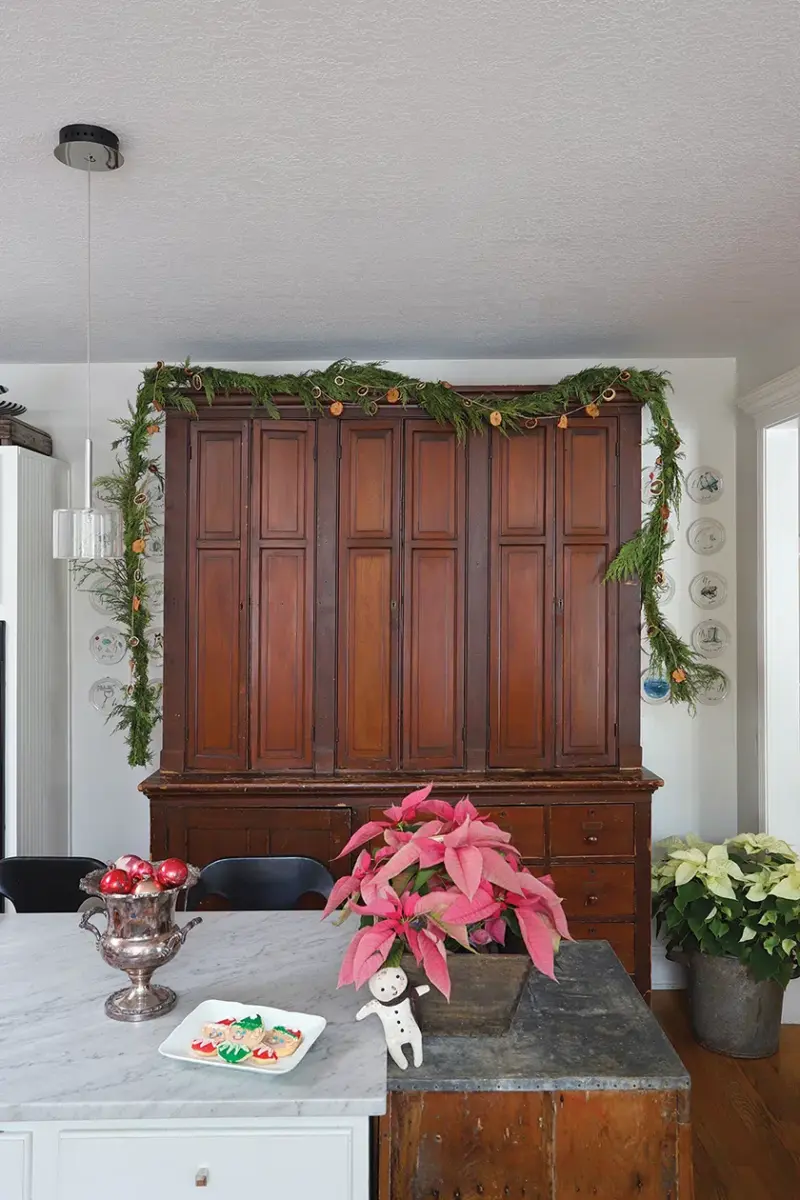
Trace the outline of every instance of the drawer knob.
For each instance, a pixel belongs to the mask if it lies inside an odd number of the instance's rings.
[[[596,894],[588,894],[585,902],[587,906],[596,905],[594,904],[598,903],[599,898]]]
[[[586,836],[584,840],[588,844],[594,844],[598,843],[599,839],[597,835],[591,834]]]
[[[207,1168],[202,1168],[197,1171],[195,1178],[195,1186],[199,1188],[204,1188],[208,1186],[209,1174]]]

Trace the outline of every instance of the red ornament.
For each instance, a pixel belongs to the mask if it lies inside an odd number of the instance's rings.
[[[188,877],[188,866],[184,861],[177,858],[170,858],[163,861],[156,870],[156,879],[163,888],[181,887],[186,881]]]
[[[149,861],[140,859],[131,869],[130,872],[134,882],[138,883],[142,881],[154,879],[156,874],[155,869]]]
[[[130,894],[133,889],[133,882],[129,874],[124,870],[116,868],[112,868],[105,873],[100,881],[99,888],[101,893],[106,895],[123,894]]]

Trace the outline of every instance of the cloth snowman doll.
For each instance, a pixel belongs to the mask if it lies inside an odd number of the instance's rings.
[[[408,1062],[401,1048],[405,1043],[411,1046],[414,1066],[419,1067],[423,1062],[422,1036],[413,1011],[412,1000],[429,992],[431,987],[425,985],[414,988],[409,987],[407,974],[399,967],[379,969],[370,979],[368,985],[374,999],[363,1006],[356,1015],[356,1020],[361,1020],[373,1013],[379,1016],[382,1023],[388,1051],[395,1063],[403,1070],[407,1069]]]

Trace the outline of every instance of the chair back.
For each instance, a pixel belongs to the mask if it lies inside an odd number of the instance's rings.
[[[209,897],[220,897],[225,903],[224,907],[237,911],[263,911],[290,910],[296,908],[301,897],[310,893],[327,899],[333,886],[333,878],[325,866],[313,858],[288,856],[226,858],[217,860],[202,869],[198,884],[187,893],[187,908],[194,911]]]
[[[10,901],[18,913],[53,912],[76,912],[87,897],[79,888],[79,881],[90,872],[108,867],[106,863],[95,858],[46,856],[20,856],[0,859],[0,896]]]

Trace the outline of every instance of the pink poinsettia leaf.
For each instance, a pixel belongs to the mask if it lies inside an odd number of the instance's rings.
[[[419,852],[419,861],[421,869],[428,869],[436,866],[443,862],[445,849],[444,845],[441,841],[430,838],[424,838],[417,841]]]
[[[461,824],[467,819],[476,819],[478,816],[478,811],[467,796],[458,801],[454,809],[453,818],[457,824]]]
[[[492,943],[494,939],[489,931],[485,928],[477,928],[471,932],[470,939],[474,945],[484,946]]]
[[[370,821],[361,826],[351,837],[340,854],[336,856],[337,859],[345,856],[358,847],[363,845],[374,837],[383,832],[386,827],[386,823],[379,821]]]
[[[354,982],[353,971],[354,958],[360,942],[367,929],[363,928],[355,933],[345,953],[341,966],[337,984],[337,988],[349,985]]]
[[[457,888],[472,900],[480,884],[483,875],[484,865],[481,851],[476,846],[464,845],[456,848],[449,846],[445,849],[444,864],[446,869]]]
[[[498,845],[510,850],[514,848],[509,845],[511,838],[510,833],[504,832],[492,823],[479,820],[471,822],[471,839],[475,844],[488,845]]]
[[[355,878],[363,877],[372,868],[372,858],[369,850],[362,850],[355,862],[354,871]]]
[[[554,968],[554,954],[553,933],[536,913],[529,909],[522,908],[516,910],[523,939],[535,967],[542,973],[550,978],[555,979]]]
[[[340,906],[344,900],[356,890],[358,889],[359,884],[354,875],[347,875],[335,881],[334,885],[328,899],[322,914],[323,919]]]
[[[399,848],[387,861],[382,864],[375,878],[376,886],[380,887],[388,883],[413,863],[417,861],[419,856],[419,848],[413,839]]]
[[[428,798],[420,807],[423,811],[431,813],[435,816],[446,822],[451,822],[454,818],[454,811],[453,806],[446,802],[436,799],[432,799]]]
[[[420,937],[420,947],[422,958],[422,965],[428,979],[445,997],[449,1002],[451,989],[451,983],[447,964],[446,951],[443,943],[424,933]]]
[[[466,949],[470,949],[470,943],[469,936],[466,925],[462,924],[453,924],[435,916],[432,916],[430,921],[435,922],[436,927],[441,930],[443,934],[457,942]]]
[[[401,806],[404,811],[414,810],[420,806],[429,796],[434,784],[430,783],[422,788],[416,790],[406,795],[401,802]]]
[[[396,937],[396,932],[391,923],[383,922],[367,929],[364,936],[360,941],[353,960],[353,976],[356,988],[360,988],[383,964],[389,953]]]
[[[479,851],[482,857],[484,878],[489,882],[514,894],[522,895],[523,891],[518,875],[512,868],[500,852],[491,847],[483,846]]]
[[[463,894],[452,901],[443,914],[444,920],[451,923],[469,925],[496,916],[500,911],[500,905],[489,892],[481,886],[472,899]]]

